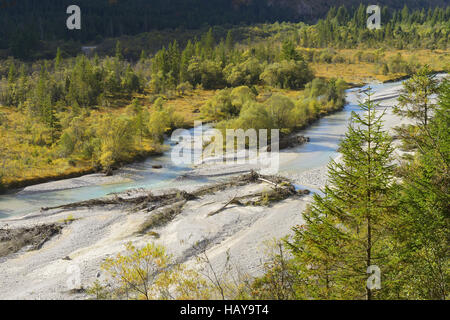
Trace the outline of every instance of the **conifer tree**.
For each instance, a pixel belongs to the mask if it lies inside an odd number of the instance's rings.
[[[435,105],[433,102],[432,95],[436,94],[438,90],[438,83],[427,64],[408,80],[404,84],[404,88],[399,98],[399,106],[394,107],[394,111],[399,115],[408,117],[416,121],[416,124],[427,127],[428,122]]]
[[[293,60],[297,61],[302,60],[302,56],[296,50],[294,42],[290,40],[288,40],[283,43],[281,53],[281,59],[284,60]]]
[[[204,49],[204,57],[207,58],[211,57],[215,43],[215,41],[212,28],[209,29],[209,30],[203,38],[202,40],[202,44]]]
[[[17,73],[14,61],[10,66],[8,74],[7,91],[6,95],[5,96],[5,104],[13,106],[18,104],[17,97],[17,89],[21,89],[16,86],[17,77]]]
[[[58,46],[57,51],[57,53],[55,59],[55,67],[56,71],[60,67],[62,62],[62,57],[61,50]]]
[[[307,298],[372,299],[376,297],[376,292],[371,288],[366,287],[368,267],[375,265],[382,270],[387,256],[384,242],[386,232],[392,187],[391,142],[390,137],[383,131],[382,118],[383,114],[377,114],[376,107],[370,98],[361,105],[364,115],[352,113],[352,119],[345,137],[340,146],[342,160],[332,161],[329,166],[329,181],[324,190],[324,196],[315,195],[313,206],[303,214],[306,225],[295,229],[295,241],[289,244],[300,272],[298,292],[306,292]]]
[[[120,61],[121,60],[123,59],[122,50],[121,42],[118,40],[116,43],[115,55],[116,59]]]
[[[139,99],[134,99],[131,105],[131,109],[133,116],[133,122],[139,137],[139,142],[142,146],[142,143],[143,137],[147,127],[147,124],[149,116],[148,110],[141,105],[138,100]]]
[[[141,62],[145,61],[145,60],[147,57],[146,51],[145,50],[141,50],[140,59]]]
[[[59,119],[57,118],[56,113],[55,107],[52,103],[50,95],[46,95],[45,100],[44,98],[43,112],[44,112],[43,116],[43,120],[50,130],[50,136],[52,145],[57,139],[57,132],[59,131],[60,127]]]
[[[185,82],[189,80],[188,67],[189,69],[189,63],[191,59],[195,54],[195,48],[193,43],[189,40],[186,46],[181,55],[180,68],[180,81],[181,83]]]
[[[233,37],[232,32],[230,29],[227,34],[226,40],[225,43],[225,47],[228,52],[232,51],[234,47],[234,41]]]
[[[393,226],[396,230],[394,237],[396,245],[395,257],[398,262],[393,276],[398,284],[395,296],[390,295],[386,298],[421,299],[448,299],[450,278],[449,259],[449,242],[448,231],[450,227],[450,190],[450,136],[449,132],[450,118],[450,83],[447,79],[441,87],[440,100],[434,111],[434,116],[429,122],[426,129],[419,125],[421,134],[413,138],[418,147],[414,160],[406,163],[401,169],[402,185],[399,209],[399,214],[393,222]]]
[[[10,85],[14,84],[17,78],[17,73],[14,61],[10,66],[8,74],[8,84]]]

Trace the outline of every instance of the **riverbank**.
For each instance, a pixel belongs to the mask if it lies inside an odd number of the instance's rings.
[[[88,201],[86,206],[69,206],[35,211],[23,217],[11,217],[0,221],[0,229],[21,230],[42,225],[63,225],[62,230],[46,240],[38,250],[23,249],[0,259],[0,299],[83,299],[88,298],[83,290],[97,280],[104,280],[105,276],[100,267],[104,260],[123,251],[126,243],[131,242],[138,247],[153,242],[165,246],[178,262],[194,266],[198,254],[206,253],[214,269],[221,270],[227,261],[231,261],[233,266],[230,275],[245,274],[252,276],[260,276],[266,257],[266,243],[290,234],[292,227],[303,223],[302,213],[312,201],[314,192],[318,192],[327,182],[328,153],[339,162],[339,154],[327,149],[335,148],[334,142],[330,144],[328,139],[341,139],[341,131],[337,129],[337,114],[321,120],[315,127],[326,124],[323,131],[317,129],[311,136],[311,142],[301,147],[280,152],[280,176],[303,189],[311,190],[311,194],[296,194],[272,203],[260,203],[262,193],[272,190],[273,185],[257,180],[241,180],[242,174],[253,168],[237,165],[206,163],[175,179],[171,188],[158,190],[135,189],[109,195],[102,200]],[[397,84],[379,90],[371,97],[380,103],[380,110],[386,109],[384,120],[385,128],[392,134],[395,126],[409,123],[407,119],[402,119],[392,113],[401,85]],[[68,287],[67,280],[77,274],[80,280],[77,291]],[[312,161],[317,165],[304,170],[301,163],[306,161]],[[396,147],[395,157],[398,161],[403,153]],[[358,99],[356,91],[350,102],[354,105]],[[321,160],[323,152],[327,155],[327,161]],[[201,183],[196,185],[190,185],[193,180]],[[213,179],[206,179],[204,175],[211,175]],[[238,197],[241,203],[235,202]]]
[[[10,181],[1,188],[0,189],[0,195],[4,194],[20,192],[21,190],[26,192],[33,190],[36,192],[40,189],[44,191],[53,190],[61,190],[79,187],[79,186],[92,185],[96,184],[91,180],[95,178],[100,180],[100,183],[115,183],[119,181],[124,181],[119,178],[113,177],[103,172],[102,168],[96,165],[90,164],[83,168],[74,168],[65,172],[55,174],[51,174],[40,177],[25,178],[23,179]],[[128,164],[138,163],[146,160],[147,158],[155,156],[161,156],[163,152],[155,150],[144,151],[138,152],[120,163],[115,169],[119,169]],[[58,186],[52,190],[53,185]],[[86,180],[86,184],[82,182]]]
[[[82,290],[71,291],[67,286],[67,270],[73,266],[80,271],[81,282],[80,287],[86,288],[95,279],[103,280],[100,266],[103,260],[122,251],[125,244],[130,241],[137,245],[142,245],[151,241],[164,245],[180,263],[188,262],[204,249],[217,248],[233,236],[241,233],[262,219],[272,220],[282,218],[287,227],[281,229],[286,231],[294,216],[299,218],[298,206],[302,204],[303,195],[295,193],[285,201],[276,202],[272,205],[259,205],[255,198],[261,199],[263,193],[272,191],[271,185],[247,176],[193,188],[189,187],[152,193],[152,200],[148,201],[144,207],[135,208],[141,199],[148,199],[148,191],[137,191],[107,197],[102,204],[94,201],[79,205],[44,210],[21,218],[2,221],[0,229],[21,230],[38,225],[50,226],[63,223],[60,232],[55,234],[40,246],[39,250],[27,247],[0,259],[0,299],[20,298],[25,299],[72,299],[87,297]],[[247,260],[255,271],[258,267],[256,259]],[[168,218],[163,218],[169,208],[173,210],[179,208],[174,215],[172,212]],[[227,205],[231,199],[237,199],[234,203]],[[128,201],[115,201],[119,197]],[[196,248],[199,243],[203,244],[203,248]],[[255,248],[252,243],[247,250]]]
[[[377,51],[373,49],[332,49],[338,59],[329,63],[317,61],[312,61],[311,66],[315,72],[316,76],[328,79],[338,76],[354,87],[368,83],[378,82],[383,83],[395,82],[410,77],[405,71],[395,73],[389,72],[387,73],[383,72],[382,67],[383,63],[387,64],[395,59],[399,59],[410,64],[413,68],[418,64],[423,65],[427,64],[433,70],[438,74],[442,70],[448,69],[448,50],[426,50],[422,49],[412,50],[393,50],[395,49],[385,50],[381,49]],[[373,57],[378,53],[378,58]],[[372,57],[368,59],[362,57]],[[309,49],[312,50],[321,50],[319,49]]]
[[[153,158],[162,156],[165,152],[160,150],[168,145],[162,145],[156,150],[138,150],[119,163],[115,164],[113,168],[107,172],[104,172],[100,165],[92,162],[86,163],[81,168],[71,167],[67,168],[67,164],[58,169],[59,172],[46,173],[39,177],[23,178],[14,180],[9,179],[5,185],[0,190],[0,194],[9,194],[18,193],[25,194],[31,192],[37,193],[39,192],[67,190],[87,186],[92,186],[118,183],[128,181],[119,175],[123,172],[141,162],[147,161]],[[345,107],[343,105],[329,110],[322,110],[301,127],[296,128],[295,132],[288,136],[282,136],[280,140],[280,149],[285,149],[297,145],[301,145],[307,142],[307,137],[303,138],[295,134],[309,127],[324,117],[340,111]],[[194,128],[184,125],[179,128],[192,130]],[[173,130],[166,132],[166,135],[170,135]],[[94,178],[98,179],[98,183],[95,183]],[[166,136],[166,142],[171,143]],[[167,154],[171,150],[165,150]],[[289,91],[290,94],[296,91]],[[118,174],[120,177],[113,177]]]
[[[82,161],[74,166],[68,162],[61,161],[64,159],[58,159],[52,166],[58,165],[57,169],[53,170],[41,170],[37,167],[39,172],[33,176],[14,179],[10,177],[3,177],[4,180],[3,187],[0,183],[0,194],[6,194],[16,192],[22,188],[41,184],[45,184],[58,181],[81,177],[92,174],[97,173],[101,176],[100,172],[102,172],[101,168],[91,162]],[[188,97],[181,99],[177,99],[172,103],[178,107],[174,109],[181,111],[184,116],[198,112],[198,104],[206,101],[208,97],[212,97],[212,93],[205,94],[201,93],[202,98],[192,99]],[[150,157],[161,156],[160,150],[142,150],[137,152],[116,166],[116,169],[131,164],[144,161]],[[383,83],[390,83],[398,80],[402,80],[408,77],[407,75],[391,75],[388,80],[383,81]],[[341,109],[321,113],[318,118],[299,129],[304,129],[325,116],[341,110]],[[69,180],[67,181],[68,189],[77,187],[77,179],[72,187]],[[192,100],[197,107],[192,106],[188,108],[185,103]],[[63,190],[62,183],[58,183],[58,188],[54,190]],[[111,183],[115,183],[115,181],[120,181],[120,179],[112,179]],[[353,87],[365,86],[362,83]],[[286,95],[291,95],[293,92],[286,92]],[[45,185],[43,190],[47,190],[48,185]],[[189,118],[189,123],[194,120]],[[39,189],[36,186],[34,190]],[[105,183],[109,183],[107,180]]]

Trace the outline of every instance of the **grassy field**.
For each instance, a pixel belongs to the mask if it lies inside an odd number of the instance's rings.
[[[194,121],[201,120],[200,108],[209,100],[215,95],[216,90],[205,90],[197,89],[182,95],[175,95],[171,97],[167,97],[168,99],[164,106],[172,107],[176,113],[177,113],[182,117],[184,126],[188,127],[192,127],[194,125]]]
[[[382,74],[378,63],[374,62],[355,61],[355,56],[359,51],[364,54],[373,53],[373,50],[343,49],[341,50],[337,49],[337,54],[350,63],[330,63],[312,62],[311,66],[314,71],[316,76],[326,78],[340,77],[348,83],[357,84],[365,83],[376,80],[383,82],[399,78],[408,75],[405,73],[396,73]],[[393,50],[384,52],[383,61],[388,61],[400,54],[403,60],[409,63],[418,63],[422,65],[428,64],[432,70],[440,71],[450,69],[450,51],[436,50],[418,50],[414,51],[400,50]]]
[[[77,155],[66,158],[60,155],[58,145],[48,140],[48,135],[43,127],[40,135],[35,133],[40,129],[32,126],[30,120],[14,108],[0,106],[0,114],[2,118],[0,122],[0,175],[2,179],[2,183],[8,187],[19,187],[50,180],[77,176],[97,171],[97,166],[93,161],[87,160],[81,155]],[[166,98],[165,106],[170,107],[182,118],[184,127],[192,127],[195,120],[200,119],[199,108],[207,101],[214,96],[215,91],[195,90],[182,96],[174,94]],[[114,100],[109,107],[91,111],[85,120],[87,127],[95,127],[106,113],[119,117],[126,114],[131,99],[120,99]],[[127,163],[161,151],[150,138],[144,138],[141,143],[135,145],[136,152],[130,155]],[[152,95],[148,93],[135,96],[145,108],[152,112]]]
[[[29,124],[29,120],[21,113],[8,108],[0,107],[0,111],[6,119],[0,129],[0,153],[1,157],[0,168],[0,172],[3,184],[9,187],[19,187],[31,184],[61,178],[72,177],[97,171],[96,164],[80,155],[75,155],[67,158],[60,155],[60,153],[57,143],[53,144],[45,139],[45,132],[43,129],[41,137]],[[128,161],[132,161],[138,158],[157,151],[149,139],[144,139],[141,145],[137,148],[136,153],[130,155]],[[95,126],[99,120],[101,115],[106,112],[120,114],[126,111],[124,107],[116,110],[104,110],[92,111],[86,121],[88,125]]]

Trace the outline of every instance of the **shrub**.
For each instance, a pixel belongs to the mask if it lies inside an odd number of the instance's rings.
[[[268,65],[263,72],[260,77],[264,82],[265,84],[276,87],[288,89],[299,89],[304,87],[304,85],[313,79],[313,74],[311,70],[307,64],[303,61],[296,61],[293,60],[289,61],[284,61]]]
[[[261,63],[255,58],[251,58],[239,64],[230,64],[224,69],[224,73],[227,83],[232,86],[238,86],[245,85],[250,86],[250,85],[258,83],[260,75],[263,70]]]
[[[184,95],[185,93],[193,90],[193,87],[191,83],[187,82],[183,82],[177,86],[177,90],[179,94]]]
[[[75,145],[74,141],[72,137],[68,132],[64,132],[61,136],[59,142],[58,141],[61,156],[66,157],[70,155],[74,152],[75,146]]]
[[[230,89],[224,89],[220,91],[210,100],[204,105],[201,109],[203,116],[210,120],[220,121],[230,119],[235,117],[239,115],[242,108],[244,104],[250,101],[254,101],[255,95],[251,89],[245,86],[241,86],[232,90]]]
[[[224,86],[225,82],[222,70],[220,63],[210,60],[200,61],[196,58],[193,58],[188,68],[189,80],[191,84],[196,86],[202,84],[203,88],[208,89],[216,89],[220,88]]]
[[[184,300],[205,299],[211,298],[213,288],[204,278],[199,272],[189,269],[173,260],[172,256],[166,253],[165,248],[151,243],[142,248],[136,248],[131,242],[126,245],[126,250],[123,254],[119,254],[113,258],[107,258],[101,267],[108,275],[108,281],[104,285],[97,280],[88,288],[87,293],[97,299],[142,299],[146,300],[155,299],[161,300],[174,299]]]
[[[100,139],[100,154],[98,157],[103,168],[107,171],[111,169],[116,164],[129,158],[130,154],[134,149],[134,129],[130,119],[123,117],[118,118],[111,115],[109,115],[103,119],[97,132]]]

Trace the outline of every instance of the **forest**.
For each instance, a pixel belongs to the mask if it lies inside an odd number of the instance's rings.
[[[164,134],[178,127],[190,127],[194,118],[220,122],[218,127],[255,125],[272,127],[282,125],[286,133],[303,127],[321,115],[337,110],[344,105],[343,94],[349,80],[336,67],[362,67],[361,73],[367,75],[367,63],[372,69],[371,74],[384,80],[413,73],[426,63],[436,70],[444,70],[449,67],[445,52],[448,45],[449,8],[411,11],[405,6],[401,11],[394,11],[384,29],[371,32],[362,26],[365,19],[365,8],[361,6],[352,12],[343,7],[331,8],[326,17],[314,25],[277,23],[258,27],[238,27],[227,31],[222,37],[212,28],[197,38],[189,39],[184,47],[176,40],[153,54],[141,48],[139,58],[128,60],[124,53],[130,47],[137,47],[117,39],[111,54],[72,57],[58,47],[54,58],[27,62],[10,56],[1,63],[0,100],[3,106],[0,115],[0,128],[2,135],[0,174],[2,184],[7,187],[21,186],[40,181],[101,170],[108,172],[124,163],[160,152]],[[282,122],[276,123],[262,111],[267,110],[289,110]],[[426,50],[421,58],[411,52],[412,48]],[[236,37],[246,32],[251,41]],[[400,49],[411,57],[407,61],[402,55]],[[340,73],[345,81],[333,78]],[[353,71],[350,80],[354,80],[357,72]],[[255,114],[266,117],[255,119]],[[113,132],[112,127],[123,128]],[[384,10],[383,15],[391,15]]]
[[[201,267],[193,267],[175,261],[163,246],[151,242],[139,249],[129,242],[123,252],[106,259],[98,268],[110,276],[106,282],[94,281],[87,291],[91,299],[168,299],[303,300],[447,300],[449,293],[450,274],[448,265],[449,195],[449,133],[450,83],[448,79],[439,84],[435,76],[425,66],[404,83],[396,111],[410,118],[414,123],[397,129],[398,137],[414,154],[405,155],[398,166],[394,161],[393,137],[386,132],[383,123],[385,111],[379,110],[370,98],[359,106],[366,112],[360,115],[354,112],[346,134],[340,145],[342,161],[332,160],[328,166],[329,179],[321,195],[315,194],[312,202],[302,214],[302,220],[292,228],[291,234],[270,243],[263,264],[263,275],[258,277],[244,276],[232,277],[233,265],[221,268],[213,265],[206,251],[201,251],[195,260]],[[370,272],[382,270],[381,282],[370,285]],[[437,103],[431,102],[430,97],[438,93]]]
[[[385,113],[366,87],[359,91],[367,97],[359,103],[360,113],[350,110],[351,118],[337,150],[326,146],[342,156],[326,165],[327,180],[320,192],[297,186],[285,179],[251,172],[229,182],[201,188],[192,193],[182,189],[159,194],[143,188],[127,189],[122,195],[109,188],[107,197],[53,206],[47,204],[31,219],[47,218],[40,227],[49,232],[22,261],[35,261],[39,266],[16,281],[24,281],[44,270],[54,270],[89,253],[90,272],[95,271],[91,285],[61,294],[108,299],[376,300],[445,300],[449,298],[450,269],[449,264],[449,135],[450,81],[444,76],[440,82],[436,73],[449,73],[450,6],[444,1],[381,1],[382,29],[368,30],[365,1],[338,1],[330,8],[329,1],[311,0],[258,1],[254,0],[78,1],[83,13],[82,33],[66,31],[64,10],[71,1],[2,1],[0,49],[0,192],[15,197],[23,187],[101,172],[103,178],[115,178],[119,168],[168,151],[167,139],[176,128],[192,128],[197,119],[218,129],[279,129],[282,139],[297,133],[344,109],[349,88],[359,88],[368,83],[383,84],[404,80],[392,113],[410,121],[389,134],[383,119]],[[305,211],[297,209],[290,234],[269,244],[265,258],[260,260],[261,274],[231,280],[231,268],[217,274],[205,251],[195,248],[205,240],[201,238],[184,252],[185,261],[177,260],[162,246],[146,240],[159,240],[161,229],[180,216],[188,201],[197,202],[187,210],[197,213],[219,204],[189,226],[196,232],[213,229],[234,233],[241,225],[225,223],[235,216],[218,216],[233,204],[250,217],[244,231],[261,216],[274,205],[285,200],[305,205]],[[83,225],[57,239],[62,242],[86,235],[81,244],[66,242],[61,252],[53,243],[44,248],[58,259],[36,262],[41,246],[60,230]],[[368,272],[374,266],[382,266],[382,286],[367,286]],[[249,182],[268,184],[273,192],[251,190]],[[249,188],[250,200],[244,202],[237,187]],[[19,195],[28,200],[45,196],[28,191]],[[231,199],[213,197],[235,187]],[[147,245],[139,246],[129,242],[119,254],[127,237]],[[224,242],[232,236],[220,234],[212,242]],[[188,179],[187,174],[173,179],[178,186]],[[0,227],[1,235],[8,235],[14,226]],[[85,53],[80,48],[93,45],[92,52]],[[214,219],[225,221],[223,229],[217,226]],[[269,229],[276,229],[275,220],[269,220]],[[12,274],[22,268],[3,268]],[[197,267],[183,263],[192,258]],[[5,244],[0,252],[13,252]],[[210,270],[203,275],[200,265]],[[22,254],[20,245],[13,254]],[[17,20],[27,22],[17,28]],[[0,263],[16,263],[8,258]],[[11,220],[16,227],[23,221]]]
[[[0,19],[2,26],[0,33],[0,58],[12,55],[17,58],[29,60],[54,58],[58,45],[66,52],[73,56],[78,54],[82,45],[99,45],[111,38],[140,36],[145,42],[141,48],[151,53],[167,45],[176,38],[183,48],[192,35],[199,35],[198,29],[205,33],[211,25],[216,29],[217,39],[225,38],[227,30],[239,27],[244,28],[261,24],[282,23],[297,23],[301,21],[310,25],[317,24],[319,20],[324,20],[318,28],[320,38],[310,42],[306,37],[304,45],[325,46],[332,39],[346,46],[360,44],[363,37],[374,38],[381,42],[385,38],[392,38],[391,45],[401,39],[401,45],[409,44],[423,47],[420,40],[426,40],[428,46],[435,45],[439,46],[439,40],[449,34],[441,27],[431,29],[420,28],[415,32],[416,27],[426,22],[432,26],[440,22],[448,22],[450,14],[445,0],[409,1],[395,1],[389,0],[377,1],[382,7],[382,21],[386,28],[373,35],[365,29],[366,23],[366,7],[371,1],[333,1],[334,6],[330,11],[330,6],[326,1],[308,0],[287,0],[276,2],[261,0],[223,0],[205,1],[181,0],[163,1],[125,0],[77,1],[82,10],[82,30],[72,31],[64,28],[67,17],[66,8],[73,3],[67,0],[55,2],[50,0],[26,0],[20,1],[4,0],[11,5],[6,5],[0,11]],[[138,60],[140,52],[125,54],[126,58]],[[241,32],[236,32],[235,40],[247,40]],[[253,39],[259,34],[249,34],[245,37]],[[114,47],[108,46],[110,55],[114,54]],[[267,31],[262,29],[260,34],[265,35]],[[16,21],[23,21],[17,28]],[[412,43],[406,40],[417,41]]]
[[[4,0],[1,4],[1,10],[0,15],[4,23],[3,34],[7,36],[3,41],[10,39],[17,31],[36,30],[40,40],[64,39],[73,39],[85,41],[93,40],[98,37],[116,37],[122,35],[132,35],[157,29],[183,28],[196,29],[205,25],[228,25],[249,24],[282,21],[296,21],[300,20],[310,23],[315,23],[320,18],[324,17],[331,6],[327,1],[319,0],[315,1],[307,0],[285,0],[277,3],[265,0],[216,0],[212,1],[176,0],[165,1],[157,0],[148,1],[142,0],[105,0],[95,1],[79,0],[76,4],[83,9],[86,31],[82,33],[72,33],[59,27],[65,20],[66,7],[75,3],[66,0],[56,2],[49,0],[24,0],[20,1]],[[404,4],[413,9],[428,7],[432,8],[445,6],[446,0],[430,0],[424,1],[406,0],[401,2],[389,0],[383,0],[376,2],[382,6],[387,6],[395,10],[403,9]],[[332,3],[337,7],[345,5],[349,8],[355,8],[360,4],[368,5],[373,3],[365,0],[337,0]],[[22,30],[15,28],[15,21],[23,21]]]

